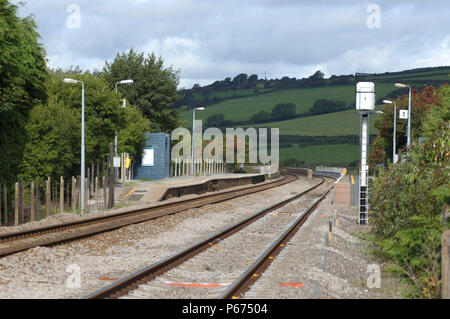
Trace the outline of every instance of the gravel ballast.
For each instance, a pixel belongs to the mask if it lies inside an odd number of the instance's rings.
[[[38,247],[19,253],[0,258],[0,298],[80,298],[116,280],[185,248],[195,242],[248,216],[256,211],[301,192],[318,183],[318,179],[308,181],[305,177],[299,180],[270,190],[245,196],[221,203],[188,210],[172,215],[162,217],[143,223],[127,226],[120,229],[54,247]],[[77,280],[78,271],[80,280],[79,286]]]

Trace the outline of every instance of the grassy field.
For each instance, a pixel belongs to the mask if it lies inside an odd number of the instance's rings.
[[[333,86],[314,88],[292,89],[277,91],[270,93],[248,97],[228,100],[206,107],[204,111],[196,111],[196,119],[200,119],[205,122],[208,117],[214,114],[223,113],[226,119],[230,119],[234,121],[242,121],[247,120],[254,114],[262,110],[266,111],[270,113],[275,105],[279,103],[296,103],[296,114],[306,114],[317,99],[327,99],[344,101],[348,104],[354,102],[354,86],[350,85],[348,86]],[[392,91],[396,89],[392,83],[380,83],[377,87],[377,98],[383,97]],[[182,117],[185,121],[185,127],[191,128],[192,124],[192,110],[183,112]]]
[[[360,150],[359,145],[353,145],[344,144],[340,145],[331,145],[311,146],[300,148],[280,149],[280,163],[287,159],[294,158],[300,161],[311,162],[318,164],[325,164],[330,163],[339,164],[343,164],[358,160]]]
[[[339,112],[307,117],[284,121],[267,123],[253,126],[255,127],[280,128],[280,135],[291,135],[314,136],[331,136],[354,135],[359,135],[360,129],[360,116],[353,110]],[[375,114],[369,118],[369,125],[370,134],[376,134],[377,130],[374,126],[374,118],[381,115]]]
[[[202,119],[204,124],[209,116],[219,113],[223,113],[226,119],[237,121],[246,121],[254,114],[263,110],[270,113],[274,106],[279,103],[296,103],[296,114],[306,114],[317,99],[325,99],[346,101],[347,105],[355,101],[354,85],[345,85],[343,86],[329,86],[314,88],[303,88],[269,92],[265,94],[249,96],[253,90],[241,90],[221,92],[214,92],[211,96],[229,97],[234,95],[243,97],[226,100],[206,107],[204,111],[196,111],[196,119]],[[331,113],[257,125],[249,125],[255,127],[280,128],[280,135],[329,136],[360,135],[360,119],[353,109],[340,112]],[[280,149],[280,162],[292,158],[303,161],[319,164],[329,164],[348,163],[359,159],[359,145],[342,144],[340,145],[326,145],[302,147],[295,146],[291,148]],[[450,68],[440,70],[419,72],[407,74],[397,74],[377,76],[376,93],[376,99],[382,98],[396,89],[393,82],[409,83],[408,79],[412,81],[419,80],[449,80]],[[182,117],[185,121],[185,127],[190,129],[192,125],[192,110],[182,112]],[[372,115],[370,119],[370,134],[378,133],[374,126],[375,118],[381,115]],[[381,110],[384,106],[376,106]]]

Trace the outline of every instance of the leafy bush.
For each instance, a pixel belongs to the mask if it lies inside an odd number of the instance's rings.
[[[271,118],[275,120],[280,120],[287,119],[296,115],[296,105],[293,103],[280,103],[276,105],[275,106],[271,113]]]
[[[338,101],[323,99],[319,99],[315,101],[314,105],[310,108],[309,113],[313,115],[323,114],[328,113],[337,112],[341,111],[346,110],[346,105],[344,101]]]
[[[422,127],[424,134],[428,139],[424,142],[412,145],[407,157],[403,158],[401,162],[396,165],[390,165],[388,169],[379,172],[379,176],[375,178],[371,192],[371,221],[373,226],[374,242],[380,255],[394,262],[398,265],[397,269],[412,285],[406,296],[416,298],[436,298],[440,297],[441,257],[441,235],[444,227],[441,223],[442,206],[449,201],[449,187],[450,182],[449,165],[450,146],[449,137],[449,120],[436,121],[435,114],[447,114],[449,106],[444,97],[439,104],[433,106],[436,110],[429,114]],[[445,98],[450,92],[448,87],[441,90]],[[444,110],[439,113],[437,109]]]

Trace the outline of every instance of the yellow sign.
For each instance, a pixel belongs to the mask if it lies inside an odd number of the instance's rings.
[[[131,161],[130,158],[126,158],[125,161],[125,167],[127,168],[131,167],[130,166]]]

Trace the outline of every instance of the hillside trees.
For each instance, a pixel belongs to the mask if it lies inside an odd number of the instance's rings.
[[[276,105],[275,106],[271,113],[271,117],[276,120],[280,120],[295,116],[296,112],[296,105],[293,103],[280,103]]]
[[[17,6],[11,4],[6,0],[0,0],[0,154],[1,158],[0,173],[0,180],[9,183],[15,182],[16,176],[19,172],[19,165],[23,156],[23,145],[27,139],[24,128],[28,119],[32,107],[46,102],[47,96],[43,83],[48,75],[45,62],[45,50],[39,41],[39,35],[36,31],[36,25],[32,16],[22,19],[17,16]]]
[[[310,108],[309,113],[313,115],[323,114],[327,113],[336,112],[342,111],[346,109],[346,103],[343,101],[336,101],[324,99],[319,99],[315,101],[314,105]]]
[[[118,53],[112,62],[106,62],[103,70],[110,89],[114,89],[116,82],[127,79],[134,79],[134,85],[118,87],[119,92],[133,105],[137,107],[147,119],[154,123],[156,131],[169,132],[180,125],[178,109],[170,108],[179,98],[177,91],[177,86],[179,83],[179,72],[170,67],[164,67],[164,62],[161,57],[157,58],[153,53],[147,56],[132,49],[126,53]]]
[[[250,122],[253,123],[259,123],[265,121],[267,121],[271,119],[271,114],[263,110],[257,113],[253,114],[250,118]]]

